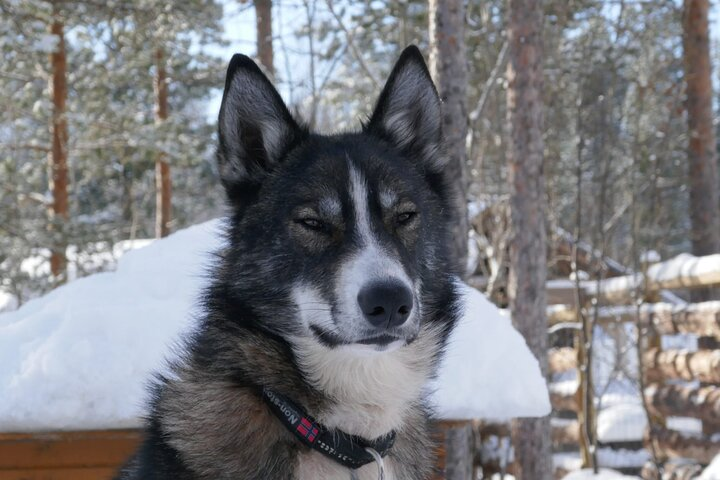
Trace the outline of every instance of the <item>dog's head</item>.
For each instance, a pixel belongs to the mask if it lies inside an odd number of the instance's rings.
[[[248,57],[236,54],[229,67],[219,120],[219,171],[234,214],[230,221],[230,245],[224,256],[222,281],[235,317],[251,317],[264,329],[285,337],[313,339],[327,347],[375,351],[392,350],[414,341],[433,306],[429,303],[434,291],[447,283],[449,267],[445,252],[449,198],[443,175],[443,166],[440,101],[420,52],[413,46],[404,51],[393,70],[371,116],[360,132],[326,136],[312,133],[295,120],[268,79]]]

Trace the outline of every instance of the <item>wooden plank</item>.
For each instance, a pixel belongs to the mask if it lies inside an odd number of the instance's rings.
[[[115,468],[120,465],[132,454],[139,444],[141,435],[137,430],[106,430],[104,431],[60,432],[25,434],[0,434],[0,471],[11,470],[18,471],[23,469],[109,467]]]
[[[116,473],[116,468],[100,467],[95,468],[78,468],[56,469],[52,468],[48,469],[28,469],[6,470],[0,470],[0,480],[110,480]]]

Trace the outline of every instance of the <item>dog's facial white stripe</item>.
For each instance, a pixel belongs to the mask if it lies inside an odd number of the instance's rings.
[[[384,248],[373,233],[369,205],[369,194],[366,181],[359,170],[354,166],[348,157],[349,179],[348,187],[354,213],[354,225],[357,231],[360,248],[352,257],[346,260],[339,271],[336,289],[342,315],[351,321],[344,326],[351,331],[360,331],[366,327],[364,318],[357,302],[357,296],[361,289],[368,284],[380,280],[394,280],[402,282],[410,290],[416,292],[411,281],[399,260]],[[413,313],[406,324],[411,327],[416,313]]]
[[[372,233],[368,204],[368,194],[367,185],[365,180],[357,169],[348,160],[350,184],[349,189],[355,215],[355,226],[359,233],[360,238],[364,247],[370,246],[375,243]]]
[[[352,261],[347,262],[351,265],[350,270],[355,272],[355,276],[362,277],[357,280],[362,283],[375,279],[399,279],[412,291],[412,283],[400,263],[383,249],[372,231],[369,207],[369,198],[367,184],[359,170],[353,166],[348,158],[350,184],[349,189],[355,215],[355,226],[358,232],[361,248]]]
[[[348,159],[349,177],[348,190],[353,213],[352,223],[357,235],[356,250],[340,264],[335,277],[333,298],[325,298],[321,292],[310,283],[296,284],[292,290],[292,299],[297,308],[304,331],[310,333],[317,327],[324,331],[334,334],[351,343],[366,338],[373,327],[367,322],[358,302],[358,296],[362,288],[377,281],[391,281],[400,282],[414,293],[415,305],[407,321],[399,330],[408,338],[414,337],[417,333],[419,326],[418,320],[421,309],[418,300],[420,290],[419,283],[411,281],[397,255],[382,245],[373,231],[368,184],[362,174]],[[333,197],[329,196],[323,199],[322,203],[326,207],[337,208],[341,205],[333,206]],[[397,346],[393,346],[385,350],[392,350]]]

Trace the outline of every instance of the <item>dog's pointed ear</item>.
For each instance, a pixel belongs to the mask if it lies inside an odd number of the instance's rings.
[[[422,55],[417,47],[411,45],[404,50],[392,71],[368,123],[365,127],[366,132],[378,135],[394,144],[403,151],[423,162],[423,167],[429,171],[440,171],[444,166],[446,161],[440,150],[442,139],[442,127],[441,102]]]
[[[258,188],[263,179],[279,162],[291,146],[302,138],[305,132],[297,123],[288,110],[280,95],[256,64],[248,56],[235,54],[228,67],[225,87],[218,122],[219,135],[218,162],[221,180],[231,200],[250,194]]]

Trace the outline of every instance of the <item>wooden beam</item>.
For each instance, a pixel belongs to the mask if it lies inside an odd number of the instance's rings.
[[[578,368],[577,367],[577,352],[574,348],[567,347],[555,348],[549,350],[548,355],[549,369],[551,373],[559,373]]]
[[[696,352],[690,352],[683,350],[662,350],[654,348],[644,352],[643,359],[645,371],[649,382],[659,382],[670,379],[677,379],[689,381],[698,381],[708,383],[720,383],[720,350],[700,350]]]
[[[573,281],[560,279],[562,280],[550,280],[546,282],[547,300],[547,305],[553,305],[560,304],[569,306],[574,309],[574,306],[576,302],[575,285]],[[585,297],[585,292],[581,291],[581,297]]]
[[[577,313],[575,308],[573,305],[559,304],[549,304],[546,310],[549,324],[554,325],[560,323],[566,323],[577,322]]]
[[[550,399],[552,407],[554,411],[570,411],[577,412],[578,409],[577,404],[577,394],[573,393],[568,395],[550,391]]]
[[[720,301],[711,301],[692,304],[676,305],[665,303],[652,303],[640,305],[639,319],[642,325],[652,326],[658,334],[670,335],[684,333],[720,338]],[[608,306],[599,309],[599,322],[606,324],[616,322],[636,322],[638,317],[638,309],[634,306]],[[575,322],[576,318],[575,308],[571,305],[551,305],[547,310],[548,321],[551,325],[560,323]]]
[[[676,431],[657,426],[646,432],[646,442],[653,442],[657,450],[663,455],[670,458],[691,458],[702,464],[708,465],[720,451],[720,441],[714,441],[710,439],[702,437],[688,436]]]
[[[52,468],[0,470],[0,480],[95,480],[113,478],[117,472],[117,468],[99,467],[89,467],[85,468]]]
[[[0,478],[67,478],[62,476],[42,477],[39,470],[64,470],[68,472],[80,469],[117,469],[132,454],[139,444],[141,436],[140,431],[130,430],[106,430],[102,431],[72,432],[62,432],[27,434],[0,433]],[[3,477],[7,472],[21,472],[37,469],[39,473],[35,476],[25,476]],[[68,478],[84,478],[80,476]]]
[[[559,447],[571,445],[577,447],[580,441],[580,426],[578,420],[551,419],[551,424],[552,442],[555,447]]]
[[[645,390],[645,395],[651,414],[658,417],[666,417],[677,416],[697,418],[710,425],[717,425],[720,421],[720,386],[702,386],[698,387],[681,385],[652,385]]]
[[[696,288],[720,285],[720,254],[709,255],[697,257],[687,254],[682,254],[667,261],[658,263],[648,268],[645,275],[636,274],[606,279],[600,282],[599,295],[604,302],[615,304],[627,303],[633,300],[633,292],[638,291],[641,295],[651,292],[657,292],[664,289]],[[582,284],[589,295],[597,296],[597,285],[591,281],[586,281]]]

